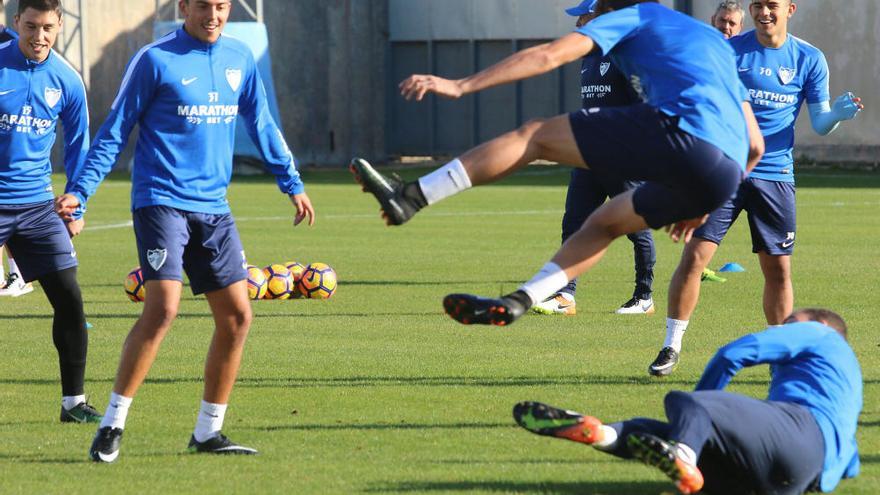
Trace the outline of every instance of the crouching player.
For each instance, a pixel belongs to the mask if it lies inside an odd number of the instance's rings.
[[[111,168],[135,124],[141,125],[133,170],[132,209],[138,252],[146,283],[146,297],[143,312],[126,339],[109,405],[89,452],[95,462],[112,462],[117,458],[129,407],[178,311],[182,288],[182,272],[186,270],[195,294],[204,294],[213,313],[215,329],[205,365],[205,387],[197,422],[189,444],[189,451],[222,454],[255,454],[257,450],[234,443],[220,432],[252,317],[247,291],[244,253],[226,198],[231,172],[236,117],[240,114],[281,190],[290,197],[296,210],[295,226],[307,217],[312,225],[315,213],[299,177],[292,155],[270,113],[266,93],[249,48],[237,40],[221,35],[232,8],[230,0],[179,0],[185,26],[138,51],[129,64],[116,99],[69,194],[58,199],[56,207],[64,214],[88,199]]]
[[[831,310],[813,308],[796,311],[786,319],[784,325],[745,336],[721,348],[707,366],[693,393],[674,391],[666,395],[664,402],[667,423],[642,417],[605,425],[593,417],[533,402],[519,403],[514,408],[514,417],[520,426],[536,434],[552,436],[591,445],[601,451],[623,458],[635,458],[659,469],[674,481],[681,492],[689,494],[703,490],[714,495],[765,494],[795,495],[811,491],[832,492],[842,478],[856,477],[860,468],[856,435],[859,414],[863,403],[863,385],[860,367],[855,354],[846,341],[847,327],[842,318]],[[769,363],[772,374],[767,399],[763,401],[722,390],[742,368]]]

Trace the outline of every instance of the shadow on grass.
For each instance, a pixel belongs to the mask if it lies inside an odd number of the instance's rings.
[[[647,495],[670,494],[675,493],[669,482],[642,481],[638,482],[628,481],[598,482],[594,483],[586,482],[533,482],[499,481],[406,481],[377,484],[363,491],[370,493],[396,493],[419,492],[482,492],[566,494],[593,495]]]
[[[275,425],[259,427],[241,427],[241,429],[248,429],[271,432],[276,431],[352,431],[401,430],[449,430],[509,428],[516,429],[517,425],[511,422],[505,423],[407,423],[403,422],[395,423],[366,423],[362,424],[339,422],[335,424],[307,424],[285,425]]]
[[[875,464],[880,463],[880,454],[860,454],[860,459],[861,463],[866,463]]]

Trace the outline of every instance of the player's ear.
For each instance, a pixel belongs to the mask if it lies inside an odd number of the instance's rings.
[[[797,9],[797,5],[793,0],[789,0],[788,18],[789,17],[790,18],[793,16]]]

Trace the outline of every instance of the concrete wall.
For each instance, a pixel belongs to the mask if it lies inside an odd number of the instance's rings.
[[[344,165],[354,154],[374,158],[384,158],[385,61],[387,45],[387,0],[267,0],[264,5],[277,94],[283,129],[291,147],[298,159],[304,163]],[[91,75],[89,98],[93,135],[105,119],[119,86],[126,64],[139,48],[152,41],[155,4],[153,0],[85,0],[88,62]],[[177,0],[163,0],[161,13],[164,20],[172,17]],[[7,0],[5,9],[10,25],[18,0]],[[247,20],[241,7],[234,9],[232,20]],[[120,161],[127,164],[132,148],[131,144]]]
[[[578,0],[265,0],[265,12],[282,124],[293,150],[303,162],[342,165],[355,153],[378,159],[386,156],[385,117],[389,80],[388,42],[392,35],[405,40],[426,33],[442,34],[444,38],[469,37],[474,34],[526,39],[552,38],[571,31],[571,19],[561,11]],[[874,110],[880,103],[877,89],[880,78],[880,3],[875,0],[840,0],[831,7],[824,0],[798,0],[799,9],[792,22],[792,32],[820,47],[826,53],[832,73],[831,88],[834,95],[850,89],[862,96],[869,108],[854,122],[846,123],[833,135],[824,139],[814,135],[807,122],[800,123],[798,135],[799,150],[820,158],[862,159],[876,162],[880,153],[880,112]],[[118,88],[126,63],[138,48],[152,40],[154,0],[85,0],[88,62],[91,74],[89,95],[93,132],[97,131]],[[707,20],[716,1],[694,0],[695,17]],[[8,22],[18,0],[7,0],[6,10]],[[176,5],[176,0],[163,0],[164,14]],[[511,20],[517,28],[508,32]],[[674,0],[662,0],[671,7]]]

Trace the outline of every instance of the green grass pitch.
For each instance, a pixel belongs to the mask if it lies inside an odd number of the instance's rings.
[[[632,294],[632,245],[620,239],[594,271],[581,279],[577,317],[528,316],[509,328],[464,327],[442,314],[441,298],[449,292],[464,291],[492,295],[511,290],[534,273],[557,248],[568,170],[535,166],[495,186],[470,191],[426,210],[407,226],[387,229],[379,219],[377,202],[361,192],[345,171],[312,171],[303,176],[318,213],[316,226],[291,228],[292,207],[270,179],[236,179],[230,190],[230,200],[250,262],[259,265],[286,261],[325,262],[337,269],[341,285],[331,301],[262,301],[254,304],[255,318],[224,430],[235,440],[262,450],[254,459],[186,455],[185,450],[201,397],[203,362],[213,325],[206,302],[185,291],[179,316],[131,410],[118,463],[96,466],[86,459],[94,427],[58,424],[59,389],[49,307],[40,290],[29,296],[0,301],[0,493],[369,493],[532,493],[636,495],[674,492],[664,476],[639,464],[620,461],[579,445],[534,436],[514,426],[510,410],[517,400],[539,400],[593,414],[606,421],[636,416],[661,417],[663,396],[668,390],[692,388],[714,349],[733,338],[762,328],[760,268],[751,250],[745,218],[739,220],[711,266],[736,260],[748,271],[730,275],[727,284],[705,283],[678,371],[666,380],[649,379],[645,370],[662,344],[667,285],[682,249],[658,232],[655,298],[659,311],[651,317],[622,317],[611,313]],[[880,230],[880,176],[849,172],[804,172],[799,177],[797,249],[793,259],[796,305],[824,305],[840,311],[851,325],[851,340],[865,372],[865,405],[860,424],[861,477],[841,483],[838,494],[880,494],[880,352],[877,235]],[[89,206],[86,231],[76,241],[83,292],[91,329],[87,389],[93,403],[103,411],[113,382],[122,342],[142,307],[126,300],[121,281],[137,261],[130,221],[128,179],[117,177],[107,180]],[[756,396],[764,394],[768,378],[766,367],[743,371],[729,389]],[[404,177],[416,177],[421,170],[405,170]]]

